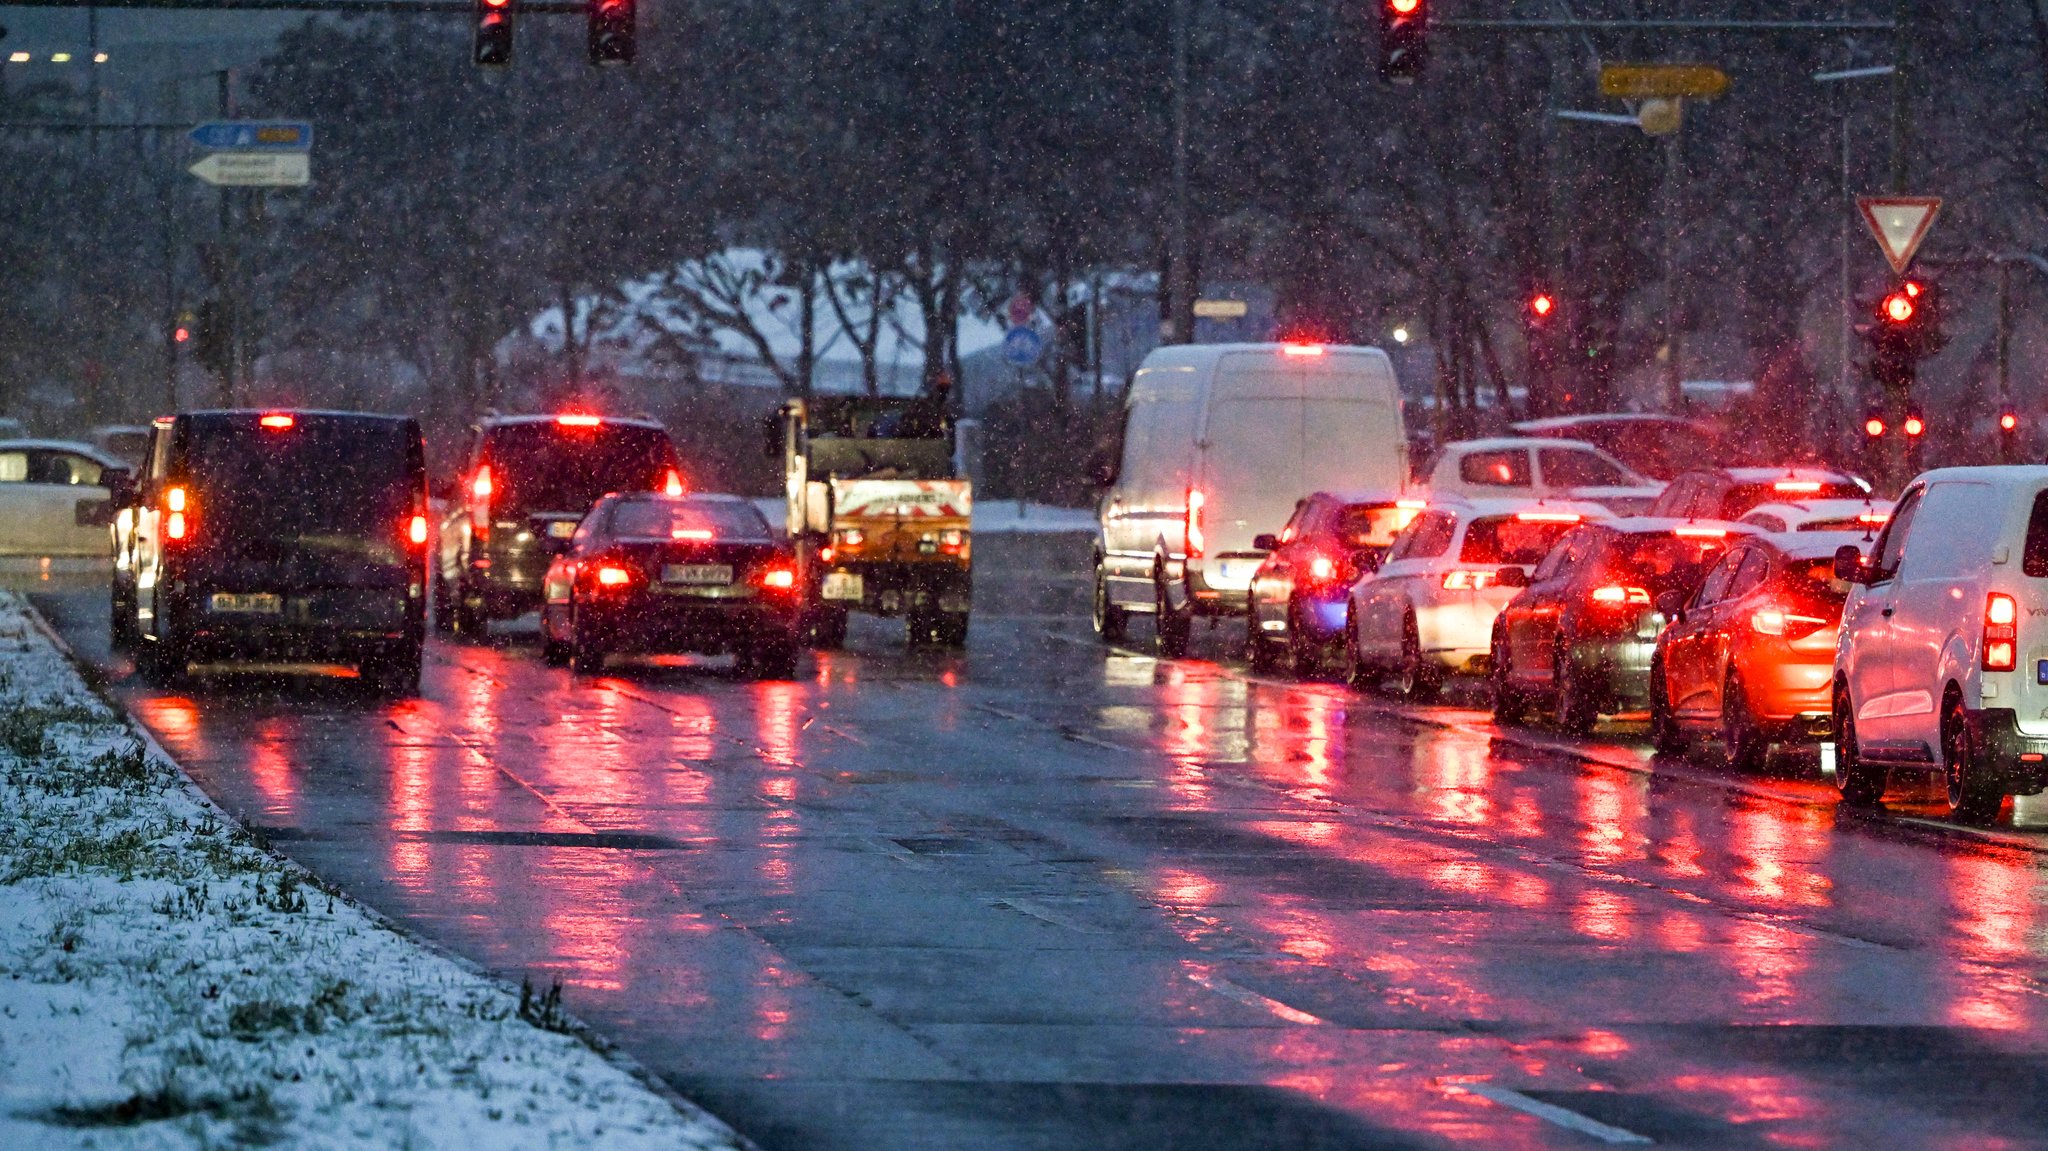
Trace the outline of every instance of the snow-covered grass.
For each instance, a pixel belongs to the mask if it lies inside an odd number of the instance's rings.
[[[16,595],[0,592],[0,1148],[193,1148],[244,1145],[298,1147],[703,1148],[744,1146],[718,1121],[664,1097],[580,1039],[552,987],[524,996],[410,940],[262,848],[218,812],[183,774],[87,687]]]

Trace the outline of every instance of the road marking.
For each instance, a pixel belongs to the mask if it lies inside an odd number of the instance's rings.
[[[1651,1145],[1655,1140],[1626,1129],[1606,1124],[1576,1112],[1536,1099],[1517,1091],[1481,1082],[1445,1084],[1446,1090],[1472,1094],[1614,1145]]]
[[[1193,982],[1227,998],[1248,1006],[1268,1012],[1288,1022],[1306,1025],[1323,1025],[1326,1021],[1310,1013],[1300,1010],[1280,1001],[1251,990],[1199,966],[1188,965],[1187,975]]]
[[[1055,926],[1079,933],[1095,935],[1106,934],[1101,928],[1080,923],[1061,913],[1036,901],[1025,898],[1012,896],[996,901],[993,906],[1014,911]]]

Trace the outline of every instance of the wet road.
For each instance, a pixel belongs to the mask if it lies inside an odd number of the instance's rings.
[[[1650,760],[1628,728],[1582,742],[1497,737],[1478,711],[1400,709],[1338,687],[1247,677],[1220,632],[1179,663],[1094,645],[1071,582],[1047,592],[1025,547],[1007,581],[984,555],[975,635],[966,656],[903,652],[895,631],[870,625],[796,684],[751,684],[711,664],[627,667],[582,680],[541,666],[529,637],[431,646],[423,699],[380,703],[313,680],[222,680],[180,695],[149,691],[106,654],[103,598],[59,593],[36,601],[211,794],[317,872],[428,937],[513,978],[563,979],[568,1006],[765,1148],[1232,1148],[1585,1147],[1645,1141],[1688,1147],[2048,1147],[2048,1018],[2047,811],[2027,802],[1987,836],[1941,828],[1923,782],[1897,778],[1888,815],[1842,813],[1809,765],[1766,779]]]

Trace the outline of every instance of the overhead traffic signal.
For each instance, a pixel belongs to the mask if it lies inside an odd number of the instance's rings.
[[[1997,421],[1999,433],[2000,462],[2006,464],[2014,463],[2019,457],[2019,444],[2021,420],[2017,411],[2009,406],[2000,411]]]
[[[474,42],[473,61],[478,66],[501,67],[509,65],[512,59],[514,38],[514,0],[475,0],[476,25]]]
[[[1379,7],[1379,72],[1382,79],[1390,83],[1411,84],[1420,76],[1427,61],[1427,44],[1428,0],[1377,0]]]
[[[634,58],[636,46],[636,0],[588,0],[588,57],[591,65],[629,65]]]

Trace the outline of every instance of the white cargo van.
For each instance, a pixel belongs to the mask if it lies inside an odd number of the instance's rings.
[[[1374,348],[1308,344],[1171,345],[1152,352],[1140,368],[1127,395],[1119,466],[1105,479],[1096,562],[1094,621],[1105,641],[1121,640],[1129,613],[1155,614],[1160,650],[1174,656],[1184,650],[1192,616],[1241,613],[1264,553],[1251,546],[1256,535],[1280,531],[1302,497],[1319,490],[1403,489],[1410,478],[1400,393],[1386,353]]]

